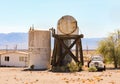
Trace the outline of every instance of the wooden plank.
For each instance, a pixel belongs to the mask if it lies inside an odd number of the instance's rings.
[[[82,43],[80,38],[79,42],[80,50],[80,58],[82,65],[84,65],[83,56],[82,47]]]
[[[60,67],[61,63],[62,59],[61,60],[62,54],[62,46],[59,41],[59,39],[57,39],[57,57],[56,62],[56,66],[59,65]],[[58,63],[58,61],[59,61],[59,62]]]
[[[79,43],[78,45],[78,39],[76,42],[76,51],[75,51],[77,59],[78,59],[78,54],[79,50],[78,52],[79,45],[78,47]]]
[[[56,58],[57,50],[57,46],[56,42],[57,44],[56,39],[54,39],[54,47],[52,56],[51,65],[53,65],[54,66],[56,62]]]
[[[54,34],[53,37],[56,38],[65,39],[63,40],[68,39],[72,39],[83,38],[83,34],[79,35],[60,35]]]
[[[79,62],[79,61],[68,48],[64,43],[62,43],[61,39],[60,42],[67,51],[70,56],[76,61],[74,62]]]
[[[59,58],[57,62],[57,64],[60,64],[60,62],[63,58],[64,60],[65,54],[66,56],[68,52],[67,51],[66,49],[65,51]],[[69,46],[71,47],[68,47],[69,50],[74,46],[77,41],[78,40],[80,39],[75,39],[71,45]],[[58,39],[61,40],[61,44],[63,44],[64,42],[62,41],[64,40]],[[64,45],[65,45],[66,44],[64,44]],[[61,45],[61,46],[62,46],[63,45]],[[67,46],[66,45],[66,47],[67,47]],[[78,58],[77,57],[77,59],[78,59]]]

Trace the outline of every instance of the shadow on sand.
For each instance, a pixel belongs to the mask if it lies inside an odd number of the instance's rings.
[[[30,68],[22,70],[23,71],[49,71],[46,69],[28,69]]]

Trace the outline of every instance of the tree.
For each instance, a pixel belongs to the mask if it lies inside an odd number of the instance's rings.
[[[120,67],[120,30],[115,31],[117,32],[112,33],[106,38],[100,41],[98,47],[98,49],[97,49],[99,53],[100,53],[104,56],[105,60],[106,61],[110,63],[114,62],[112,63],[114,63],[114,67],[117,68],[118,68],[119,65]]]

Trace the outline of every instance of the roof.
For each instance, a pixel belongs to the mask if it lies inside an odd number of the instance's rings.
[[[1,55],[14,53],[27,55],[28,53],[27,52],[19,51],[5,51],[7,52],[0,53]]]

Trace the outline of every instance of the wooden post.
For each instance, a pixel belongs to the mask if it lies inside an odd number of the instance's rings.
[[[83,66],[84,64],[83,54],[82,47],[82,43],[80,38],[79,42],[80,50],[80,59]]]
[[[76,55],[77,59],[78,57],[78,53],[79,55],[78,51],[79,45],[78,47],[79,44],[77,40],[76,43],[76,53],[75,51]]]
[[[56,38],[54,41],[54,47],[52,56],[51,65],[53,65],[54,66],[56,62],[56,58],[57,50]]]

